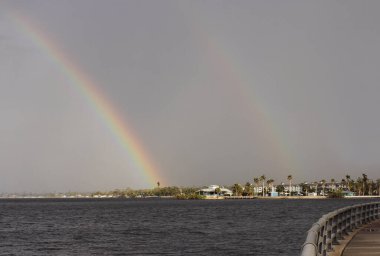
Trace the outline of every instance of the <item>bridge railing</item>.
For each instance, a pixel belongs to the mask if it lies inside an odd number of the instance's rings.
[[[339,245],[339,240],[344,239],[345,236],[362,225],[370,222],[380,217],[380,202],[376,202],[372,203],[360,204],[339,209],[324,215],[315,223],[313,224],[311,228],[307,233],[307,238],[301,249],[301,256],[328,256],[333,250],[335,245]]]

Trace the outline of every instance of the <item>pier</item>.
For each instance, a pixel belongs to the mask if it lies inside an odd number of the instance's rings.
[[[380,219],[367,225],[359,230],[348,243],[344,249],[342,255],[345,256],[363,256],[380,255]]]
[[[301,249],[301,256],[361,256],[380,255],[380,202],[373,202],[375,203],[360,204],[339,209],[324,215],[317,222],[313,224],[311,228],[307,233],[307,238]]]

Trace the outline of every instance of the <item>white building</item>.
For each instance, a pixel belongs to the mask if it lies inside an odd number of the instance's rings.
[[[233,194],[234,193],[230,190],[226,188],[216,185],[211,185],[209,186],[201,189],[195,192],[201,195],[210,196],[219,196],[217,195],[224,196],[232,196]],[[220,191],[218,194],[217,189],[220,189]]]
[[[291,192],[293,196],[294,192],[296,194],[300,194],[302,193],[302,189],[301,186],[297,185],[292,185],[291,187],[288,185],[282,185],[284,186],[284,190],[285,194],[289,195],[289,192]]]

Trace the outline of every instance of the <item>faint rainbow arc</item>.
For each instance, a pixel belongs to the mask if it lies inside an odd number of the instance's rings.
[[[59,48],[55,42],[51,39],[39,28],[24,16],[12,13],[11,18],[24,33],[43,51],[52,59],[65,75],[80,92],[102,120],[105,125],[113,134],[118,143],[127,151],[129,156],[135,165],[140,171],[146,181],[152,186],[158,181],[165,182],[159,175],[157,170],[153,165],[147,154],[120,115],[91,79],[74,64]]]
[[[285,138],[281,133],[277,127],[279,126],[273,119],[264,104],[250,87],[246,77],[241,71],[243,69],[238,61],[235,61],[233,56],[224,48],[222,43],[211,35],[201,23],[203,22],[203,18],[201,15],[197,15],[197,19],[189,18],[189,8],[185,8],[179,4],[177,7],[182,13],[185,18],[190,25],[194,37],[205,51],[208,58],[220,71],[221,76],[230,80],[232,84],[229,89],[234,94],[240,96],[240,103],[245,110],[247,110],[254,115],[256,119],[254,121],[258,120],[265,129],[271,141],[272,146],[281,162],[286,166],[282,166],[282,171],[297,171],[297,165],[291,153],[290,155],[290,149]]]
[[[233,89],[233,93],[238,95],[241,101],[239,101],[243,108],[249,111],[257,118],[258,118],[261,124],[266,130],[271,141],[273,147],[275,147],[279,158],[281,158],[281,162],[287,165],[283,168],[293,172],[297,167],[283,136],[281,136],[281,132],[277,129],[278,125],[276,125],[264,104],[250,87],[245,77],[241,71],[242,69],[238,63],[229,53],[229,52],[222,47],[222,44],[210,36],[205,32],[201,37],[204,42],[207,53],[211,56],[209,57],[221,71],[220,74],[225,77],[229,76],[229,80],[232,80],[233,84],[229,89]]]

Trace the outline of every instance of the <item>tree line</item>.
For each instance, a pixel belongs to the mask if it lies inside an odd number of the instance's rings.
[[[180,187],[174,186],[162,187],[158,186],[152,189],[129,189],[131,188],[123,189],[117,189],[110,191],[105,192],[99,191],[95,192],[90,195],[93,197],[100,196],[100,195],[124,198],[151,197],[155,197],[176,196],[181,194],[190,195],[195,194],[195,192],[201,188],[197,187]]]
[[[309,182],[302,182],[299,185],[304,196],[310,193],[315,193],[323,195],[326,195],[330,193],[347,192],[351,192],[358,196],[369,195],[380,195],[380,179],[370,179],[367,174],[363,173],[362,175],[354,179],[348,174],[339,181],[332,178],[328,182],[325,178],[319,181]],[[254,177],[252,183],[247,181],[244,186],[236,183],[230,188],[236,196],[264,196],[273,191],[280,193],[285,193],[285,186],[281,184],[274,186],[274,178],[267,179],[264,174],[259,177]],[[293,178],[292,174],[287,176],[288,186],[288,195],[293,195],[297,192],[292,190],[292,184]],[[258,192],[260,187],[261,193]]]
[[[359,196],[366,195],[380,195],[380,179],[371,179],[364,173],[355,179],[348,174],[339,181],[338,181],[333,178],[328,181],[324,178],[319,181],[309,182],[304,182],[297,184],[304,196],[310,193],[316,193],[319,195],[326,195],[329,193],[339,193],[345,191],[349,191]],[[198,197],[196,192],[202,188],[200,187],[183,187],[173,186],[161,187],[159,182],[157,182],[157,187],[150,189],[116,189],[111,191],[105,192],[98,191],[91,194],[93,197],[101,195],[116,197],[136,198],[137,197],[161,197],[168,196],[177,197],[181,199],[187,199],[198,198]],[[280,193],[286,192],[290,195],[293,195],[297,192],[292,190],[293,175],[289,174],[287,177],[288,184],[286,189],[283,184],[274,185],[275,180],[271,178],[268,179],[264,174],[258,177],[254,177],[251,182],[247,181],[244,186],[237,183],[230,186],[224,186],[232,191],[234,195],[241,196],[263,196],[267,195],[272,191]]]

